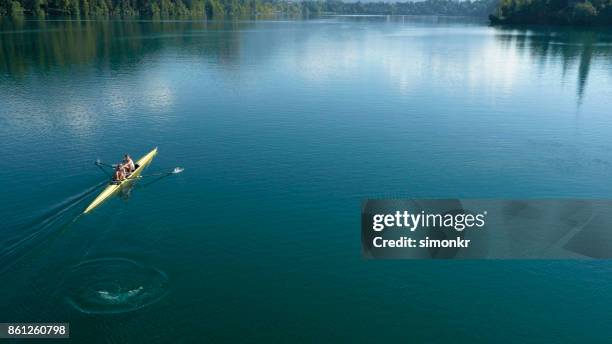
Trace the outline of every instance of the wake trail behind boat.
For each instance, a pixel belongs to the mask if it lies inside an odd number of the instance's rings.
[[[72,217],[71,210],[75,209],[81,202],[102,186],[109,182],[103,181],[75,195],[69,197],[49,210],[31,223],[11,231],[13,238],[7,238],[0,248],[0,276],[38,247],[47,241],[55,235],[61,234],[66,228],[75,222],[82,214]]]

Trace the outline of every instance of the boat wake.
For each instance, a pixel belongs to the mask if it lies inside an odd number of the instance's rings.
[[[87,198],[99,188],[108,182],[104,181],[91,187],[78,194],[72,196],[52,207],[34,220],[27,224],[14,229],[7,233],[3,240],[0,250],[0,277],[9,270],[17,263],[44,243],[48,243],[52,238],[57,236],[63,232],[80,217],[80,207],[78,215],[75,216],[73,210],[79,206],[83,200]]]
[[[166,295],[168,288],[168,279],[165,273],[157,269],[143,265],[128,259],[118,258],[104,258],[85,261],[73,267],[65,283],[64,289],[68,294],[66,298],[69,304],[81,312],[89,314],[96,314],[123,313],[137,310],[157,302]]]

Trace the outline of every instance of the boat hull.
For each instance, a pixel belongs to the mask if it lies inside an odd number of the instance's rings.
[[[150,164],[153,159],[157,153],[157,147],[151,151],[141,158],[136,162],[137,167],[130,177],[117,184],[109,184],[90,204],[84,211],[85,214],[90,212],[109,198],[119,190],[125,185],[133,180],[141,174],[148,164]]]

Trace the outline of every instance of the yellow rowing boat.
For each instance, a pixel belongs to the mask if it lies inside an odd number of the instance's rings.
[[[141,158],[135,163],[136,167],[134,171],[129,177],[118,183],[112,182],[100,193],[84,211],[83,213],[88,213],[109,198],[124,185],[139,176],[146,166],[152,161],[154,157],[157,153],[157,147],[151,151]]]

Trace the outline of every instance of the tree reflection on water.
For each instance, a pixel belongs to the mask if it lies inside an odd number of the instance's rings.
[[[612,34],[611,30],[566,28],[560,27],[553,28],[541,27],[520,28],[510,27],[501,27],[496,32],[496,37],[506,49],[513,47],[521,51],[527,52],[542,64],[552,59],[561,63],[564,78],[571,68],[577,67],[576,89],[578,104],[582,101],[587,84],[592,64],[594,59],[604,59],[609,60],[612,55]]]

